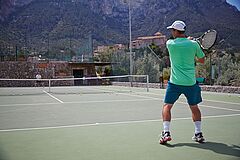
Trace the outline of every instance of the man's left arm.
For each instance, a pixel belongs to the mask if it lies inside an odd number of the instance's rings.
[[[196,62],[198,62],[204,64],[205,62],[205,57],[201,58],[196,58]]]
[[[196,61],[200,63],[204,64],[205,60],[205,54],[197,42],[196,44]]]

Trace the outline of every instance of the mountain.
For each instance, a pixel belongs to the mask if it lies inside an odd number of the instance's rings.
[[[14,1],[12,0],[1,0],[0,3],[0,21],[2,21],[12,12],[14,4]]]
[[[28,4],[33,1],[35,0],[15,0],[14,3],[15,6],[23,6]]]
[[[0,16],[2,20],[0,24],[0,42],[5,45],[11,44],[12,45],[24,46],[39,51],[45,51],[49,49],[67,48],[71,47],[76,49],[81,47],[84,43],[85,39],[91,35],[94,40],[94,45],[105,44],[124,43],[128,43],[128,4],[121,0],[14,0],[2,0]],[[240,13],[236,8],[229,4],[224,0],[173,0],[169,1],[163,0],[132,0],[132,24],[133,38],[146,35],[151,35],[158,31],[168,35],[170,34],[165,28],[174,21],[180,19],[186,22],[188,35],[198,36],[204,32],[211,28],[217,30],[219,34],[219,40],[223,39],[232,46],[239,47],[238,35],[240,35]]]

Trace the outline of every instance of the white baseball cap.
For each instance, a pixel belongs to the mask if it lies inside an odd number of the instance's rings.
[[[167,29],[175,29],[181,31],[185,31],[186,27],[186,24],[182,21],[176,20],[178,21],[175,21],[172,25],[167,27]]]

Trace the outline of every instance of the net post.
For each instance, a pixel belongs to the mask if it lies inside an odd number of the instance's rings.
[[[133,87],[133,75],[129,75],[130,85],[130,87]]]
[[[48,83],[49,83],[48,86],[49,87],[48,91],[50,94],[51,90],[51,80],[49,78]]]
[[[132,92],[133,84],[132,79],[133,81],[133,75],[129,75],[127,76],[128,78],[129,84],[128,88],[129,86],[130,92]]]
[[[146,75],[147,79],[147,83],[146,81],[147,85],[147,92],[149,92],[149,75]]]

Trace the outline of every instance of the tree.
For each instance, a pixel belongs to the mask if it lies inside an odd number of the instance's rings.
[[[215,73],[214,78],[214,84],[219,85],[228,86],[232,85],[233,86],[240,86],[240,65],[237,57],[233,56],[233,54],[229,54],[228,52],[224,51],[223,50],[224,55],[220,52],[214,52],[212,55],[212,61],[214,73]],[[197,77],[203,77],[207,78],[207,82],[209,80],[210,76],[210,57],[208,53],[207,55],[205,63],[206,64],[198,64],[196,67],[196,73]]]
[[[156,59],[152,54],[146,53],[144,56],[144,57],[137,59],[135,63],[135,73],[141,75],[149,75],[149,82],[159,82],[160,74],[159,69],[159,65],[156,60]]]
[[[230,86],[228,85],[240,86],[240,64],[236,61],[233,59],[231,54],[226,54],[228,55],[224,55],[220,60],[221,72],[216,80],[216,84]]]

